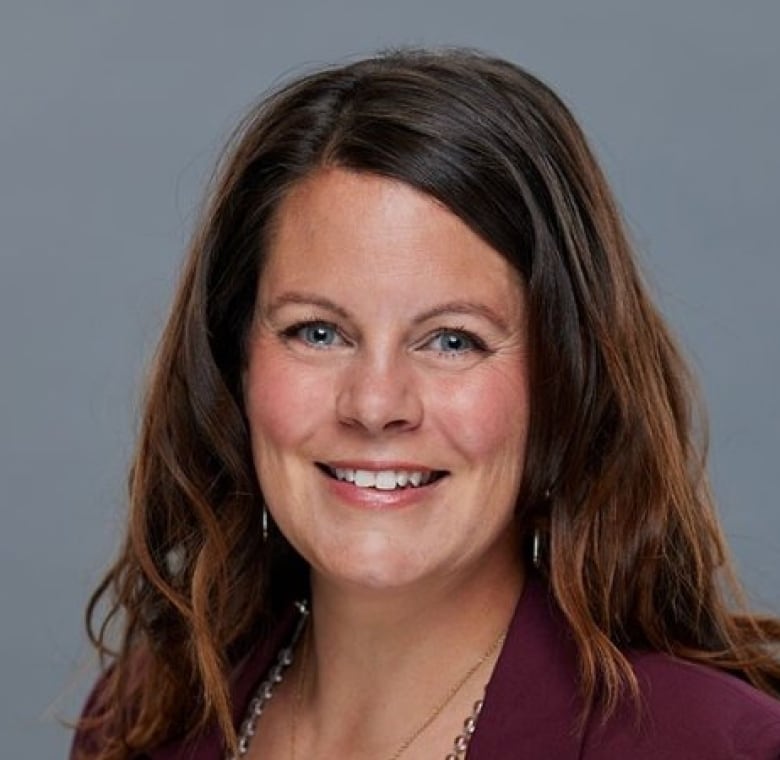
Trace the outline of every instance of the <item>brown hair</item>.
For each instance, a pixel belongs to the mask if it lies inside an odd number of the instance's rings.
[[[253,467],[241,390],[244,345],[273,213],[292,185],[326,164],[396,178],[438,199],[512,263],[527,283],[533,400],[524,477],[517,507],[525,539],[534,524],[542,527],[548,552],[540,570],[569,623],[579,649],[584,697],[609,709],[637,685],[621,649],[645,647],[735,671],[769,693],[780,693],[780,668],[774,650],[780,630],[778,621],[729,611],[739,598],[706,482],[704,447],[697,441],[694,387],[674,342],[646,293],[607,183],[571,113],[543,83],[513,64],[468,51],[399,51],[303,77],[263,101],[241,125],[215,179],[214,190],[194,239],[156,359],[130,479],[129,528],[121,554],[91,599],[87,615],[91,641],[113,661],[82,729],[103,737],[91,756],[114,760],[217,721],[229,744],[234,743],[227,675],[248,649],[271,626],[288,600],[306,588],[306,566],[275,529],[264,543],[261,522],[262,497]],[[120,623],[121,639],[117,652],[109,647],[112,622]]]

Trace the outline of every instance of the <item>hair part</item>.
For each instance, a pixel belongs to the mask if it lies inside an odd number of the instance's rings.
[[[411,51],[392,53],[304,76],[261,102],[239,126],[215,177],[212,194],[196,232],[146,393],[142,426],[130,477],[128,532],[120,555],[91,599],[87,615],[91,642],[113,663],[82,726],[105,737],[97,750],[84,745],[84,756],[116,760],[217,722],[229,746],[236,746],[227,675],[255,641],[271,628],[286,603],[307,588],[307,567],[273,526],[268,542],[262,541],[262,490],[255,477],[241,387],[245,345],[276,210],[291,187],[320,169],[333,166],[399,180],[439,200],[511,263],[527,283],[532,403],[524,476],[517,508],[523,539],[535,525],[544,527],[547,561],[540,570],[573,631],[579,653],[584,703],[610,713],[626,693],[637,695],[637,682],[622,651],[627,646],[657,650],[734,671],[769,693],[780,694],[780,669],[775,652],[780,622],[730,611],[741,600],[709,493],[693,383],[674,341],[646,292],[607,182],[571,114],[549,87],[513,64],[466,50]],[[122,632],[117,652],[110,649],[110,623],[120,619]]]

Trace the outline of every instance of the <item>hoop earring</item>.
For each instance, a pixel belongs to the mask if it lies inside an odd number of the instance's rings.
[[[261,515],[262,529],[262,533],[263,543],[267,542],[268,538],[269,530],[269,525],[268,512],[265,504],[263,504],[262,509]]]
[[[542,564],[542,556],[544,545],[544,538],[542,529],[538,524],[534,526],[531,539],[531,561],[534,568],[539,569]],[[548,485],[543,492],[543,502],[548,502],[551,500],[552,490]]]
[[[541,565],[542,541],[541,529],[539,527],[535,527],[532,535],[531,556],[531,560],[534,567],[538,569]]]

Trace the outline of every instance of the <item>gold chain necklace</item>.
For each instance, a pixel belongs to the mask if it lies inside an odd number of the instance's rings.
[[[429,714],[424,721],[405,738],[388,760],[398,760],[431,724],[436,720],[465,685],[488,659],[499,650],[505,639],[507,633],[503,631],[480,657],[458,680]],[[301,664],[293,700],[290,725],[290,759],[296,760],[297,716],[301,705],[309,652],[310,627],[306,630],[302,647]],[[478,715],[482,707],[482,699],[474,705],[473,712],[465,722],[467,730],[455,739],[455,753],[447,757],[458,757],[464,753],[474,729]]]

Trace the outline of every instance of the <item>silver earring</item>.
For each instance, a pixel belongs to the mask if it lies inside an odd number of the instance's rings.
[[[268,512],[264,503],[262,509],[261,517],[262,525],[262,538],[265,543],[268,539]]]
[[[538,569],[541,564],[542,541],[541,530],[539,527],[535,527],[533,533],[532,537],[531,558],[533,566]]]

